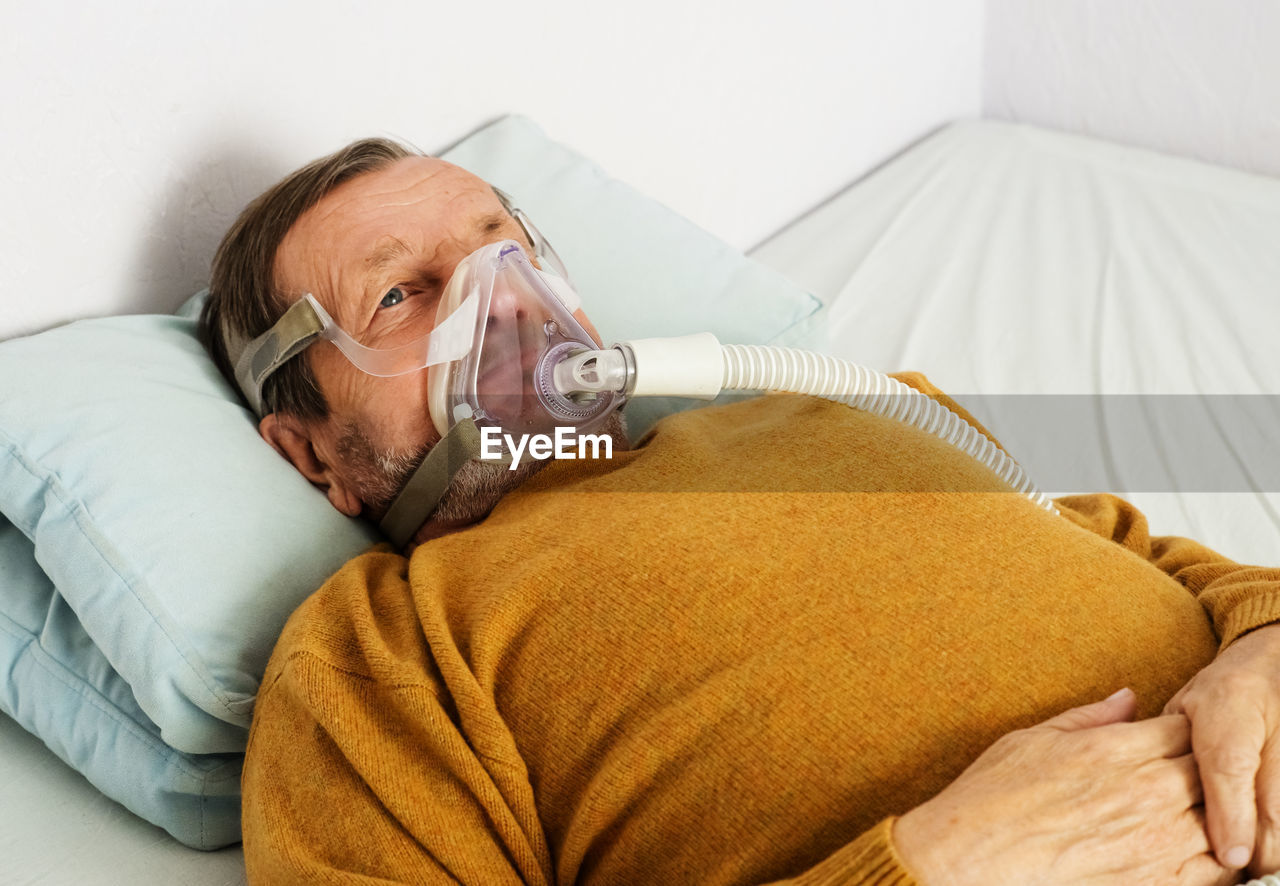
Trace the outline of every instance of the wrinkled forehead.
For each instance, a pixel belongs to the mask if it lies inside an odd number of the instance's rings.
[[[398,160],[386,167],[360,175],[338,186],[302,215],[289,230],[276,253],[275,270],[276,283],[284,292],[299,292],[323,284],[313,276],[340,272],[343,263],[359,263],[389,238],[411,239],[420,243],[441,243],[451,241],[477,214],[505,212],[490,186],[472,173],[437,158],[415,156]]]

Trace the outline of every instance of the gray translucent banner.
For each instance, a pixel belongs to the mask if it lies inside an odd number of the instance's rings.
[[[959,395],[954,398],[992,432],[1040,490],[1054,494],[1093,492],[1210,492],[1225,493],[1280,492],[1280,395]],[[702,405],[689,401],[650,404],[638,400],[627,407],[636,410],[632,427],[647,427],[645,409],[664,410]],[[894,486],[891,480],[876,489],[897,488],[918,491],[977,491],[977,487],[962,489],[923,489],[917,485]],[[783,464],[778,466],[776,489],[796,489]],[[703,488],[668,491],[715,491],[717,481],[709,478]],[[824,488],[810,491],[877,491]],[[719,399],[721,403],[743,398],[732,395]],[[774,457],[768,452],[760,453],[761,460]],[[815,438],[812,445],[819,448],[824,442]]]
[[[970,395],[955,398],[992,432],[1041,489],[1066,492],[1102,490],[1120,492],[1280,492],[1280,395]]]

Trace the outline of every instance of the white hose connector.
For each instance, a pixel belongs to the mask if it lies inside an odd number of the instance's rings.
[[[1035,487],[1017,462],[971,424],[932,398],[888,376],[845,360],[804,350],[763,346],[726,345],[722,348],[724,377],[723,388],[727,390],[759,390],[807,394],[839,402],[873,414],[898,420],[931,434],[958,448],[991,470],[1004,482],[1042,507],[1056,513],[1053,502]]]
[[[712,333],[701,333],[682,337],[641,339],[621,343],[618,348],[628,352],[637,370],[627,392],[629,396],[671,396],[713,399],[720,393],[725,375],[721,345]]]

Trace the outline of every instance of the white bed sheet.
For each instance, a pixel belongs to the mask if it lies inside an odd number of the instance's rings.
[[[916,369],[973,408],[1019,459],[1019,427],[989,410],[1019,399],[965,395],[1212,394],[1215,405],[1235,407],[1231,394],[1280,394],[1280,181],[1034,127],[996,122],[962,122],[938,131],[754,249],[751,254],[815,292],[825,307],[794,340],[884,371]],[[1155,533],[1191,536],[1242,562],[1280,565],[1280,500],[1273,480],[1250,492],[1228,483],[1205,491],[1173,491],[1180,487],[1113,488],[1144,510]],[[1126,443],[1103,426],[1077,452],[1078,459],[1122,460]],[[1268,411],[1269,433],[1280,426],[1275,403],[1257,398]],[[1266,465],[1280,465],[1280,434],[1274,434],[1276,457]],[[1046,492],[1090,491],[1042,484]],[[1123,397],[1096,400],[1117,407]]]

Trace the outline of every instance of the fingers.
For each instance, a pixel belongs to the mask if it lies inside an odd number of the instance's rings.
[[[1209,837],[1216,855],[1223,865],[1238,869],[1246,867],[1252,855],[1257,825],[1255,787],[1266,737],[1265,723],[1255,710],[1233,710],[1237,703],[1227,699],[1219,701],[1212,714],[1202,714],[1193,718],[1191,728],[1193,747],[1203,785]]]
[[[1070,709],[1033,728],[1068,733],[1076,733],[1104,726],[1108,727],[1107,755],[1113,759],[1138,760],[1181,757],[1191,752],[1192,745],[1189,721],[1184,715],[1162,716],[1136,722],[1129,722],[1136,710],[1136,699],[1131,690],[1124,689],[1105,700]]]
[[[1208,844],[1207,831],[1203,810],[1203,787],[1194,755],[1189,754],[1168,762],[1174,764],[1173,774],[1177,780],[1175,798],[1187,803],[1196,816],[1196,824],[1205,842],[1204,850],[1212,849]]]
[[[1205,816],[1202,806],[1185,811],[1171,828],[1170,836],[1176,844],[1182,846],[1190,856],[1181,864],[1173,881],[1181,886],[1225,886],[1242,882],[1239,871],[1224,867],[1212,854],[1205,828]]]
[[[1263,873],[1273,873],[1280,869],[1280,750],[1275,742],[1268,742],[1264,749],[1255,787],[1256,792],[1257,828],[1254,855],[1250,864],[1251,870]]]
[[[1070,709],[1041,724],[1040,728],[1047,728],[1065,732],[1077,731],[1131,720],[1136,711],[1136,698],[1132,690],[1124,688],[1102,701]]]
[[[1191,754],[1192,750],[1192,737],[1191,724],[1184,715],[1161,716],[1133,723],[1114,724],[1110,729],[1117,739],[1124,742],[1125,755],[1132,759],[1176,758]]]
[[[1183,701],[1189,689],[1189,683],[1181,689],[1167,702],[1162,711],[1162,715],[1169,715],[1185,713]]]
[[[1127,878],[1129,883],[1168,883],[1180,886],[1217,886],[1240,881],[1239,872],[1225,869],[1212,854],[1205,830],[1203,808],[1198,807],[1184,810],[1172,818],[1158,815],[1152,816],[1149,824],[1155,833],[1143,838],[1140,868]]]
[[[1238,871],[1225,868],[1218,863],[1211,854],[1205,853],[1188,860],[1178,872],[1175,882],[1181,886],[1227,886],[1241,882]]]

